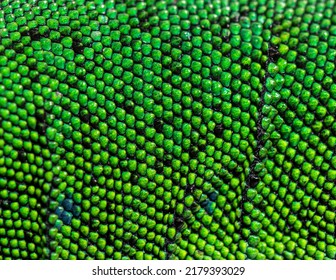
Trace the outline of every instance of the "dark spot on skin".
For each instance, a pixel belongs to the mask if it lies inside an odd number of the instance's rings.
[[[10,203],[9,203],[7,199],[0,199],[0,204],[2,205],[3,209],[8,209]]]
[[[332,84],[333,83],[327,82],[323,82],[322,85],[323,89],[326,89],[324,90],[329,91]]]
[[[280,20],[276,19],[278,20],[274,20],[273,25],[273,26],[277,26],[281,24]]]
[[[45,134],[46,132],[46,128],[45,124],[41,123],[39,123],[36,125],[36,129],[39,134]]]
[[[172,180],[174,184],[179,184],[180,182],[180,180],[178,178],[174,177],[173,176]]]
[[[189,152],[190,158],[197,158],[199,152],[197,147],[194,146],[190,148]]]
[[[221,124],[217,125],[216,124],[214,131],[215,136],[218,137],[222,137],[222,136],[224,129],[223,125]]]
[[[115,91],[117,93],[123,94],[123,88],[122,87],[120,88],[116,88]],[[122,101],[116,100],[115,101],[118,105],[119,106],[123,106]]]
[[[270,44],[269,47],[268,54],[269,58],[272,62],[276,62],[280,57],[280,53],[278,49],[278,46]]]
[[[305,68],[306,66],[306,58],[302,56],[299,56],[297,60],[296,61],[297,66],[300,68]]]
[[[133,235],[132,236],[129,240],[125,240],[125,242],[124,240],[125,244],[129,245],[133,247],[135,246],[137,241],[137,237]]]
[[[258,177],[253,174],[249,177],[249,182],[251,187],[253,188],[256,187],[256,186],[259,182],[260,181]]]
[[[137,177],[139,176],[133,173],[131,175],[131,183],[133,184],[137,184],[138,180],[139,177]]]
[[[18,102],[16,103],[19,108],[25,108],[26,104],[26,100],[24,99],[23,98],[22,102]],[[0,120],[1,122],[1,118],[0,116]]]
[[[165,155],[164,157],[164,160],[163,161],[166,166],[171,166],[172,161],[173,157],[172,156],[168,154],[169,155]]]
[[[213,48],[216,50],[220,51],[221,49],[221,44],[219,43],[215,43],[214,41],[213,46]],[[219,80],[219,78],[216,79]]]
[[[145,132],[143,128],[137,127],[135,127],[135,129],[137,133],[137,134],[142,135],[144,135]]]
[[[236,168],[235,168],[231,170],[230,170],[233,176],[234,175],[236,177],[240,177],[238,176],[242,173]]]
[[[46,115],[44,110],[40,109],[38,111],[37,109],[35,116],[37,121],[40,122],[45,122]]]
[[[163,163],[161,162],[156,162],[155,167],[155,171],[156,169],[157,173],[162,174],[164,167]]]
[[[34,82],[38,83],[39,82],[39,78],[38,75],[34,75],[33,77],[30,77],[31,81]]]
[[[94,122],[93,123],[92,122],[90,126],[94,129],[98,129],[98,123]]]
[[[327,175],[328,170],[322,169],[320,167],[320,172],[322,176],[326,177]]]
[[[201,152],[205,151],[206,147],[206,144],[199,144],[198,147],[199,147],[199,151],[203,151]]]
[[[23,53],[24,49],[24,45],[22,43],[18,43],[13,46],[14,50],[18,53]]]
[[[98,129],[99,121],[99,119],[95,119],[97,120],[94,119],[92,121],[91,119],[90,125],[92,128],[97,129]]]
[[[27,158],[26,160],[26,152],[22,149],[18,151],[18,159],[22,162],[26,162]]]
[[[240,12],[240,16],[243,17],[248,17],[249,11],[247,7],[243,8]]]
[[[123,171],[128,171],[128,168],[126,167],[128,167],[126,163],[126,165],[122,163],[119,163],[119,166],[121,170],[121,171],[125,172]]]
[[[214,105],[214,110],[220,112],[221,110],[221,103],[218,103]]]
[[[309,243],[312,244],[316,244],[317,243],[317,239],[316,236],[312,235],[309,235],[308,238]]]
[[[196,188],[196,186],[194,185],[187,185],[185,191],[187,195],[188,193],[188,195],[193,193]]]
[[[82,146],[83,144],[84,148],[89,149],[91,148],[91,141],[89,137],[85,137],[82,141]]]
[[[51,183],[53,187],[57,188],[58,186],[62,181],[58,176],[55,176],[52,181]]]
[[[73,40],[73,42],[72,47],[75,53],[78,54],[82,54],[84,50],[84,45],[78,40]]]
[[[131,101],[129,100],[125,102],[125,106],[123,107],[125,107],[125,111],[129,114],[133,114],[134,110],[134,103]]]
[[[238,23],[239,21],[239,15],[237,14],[235,15],[234,15],[230,18],[230,22],[233,23]]]
[[[30,231],[25,231],[25,239],[28,243],[33,242],[33,233]]]
[[[175,215],[173,223],[174,227],[176,227],[177,230],[181,229],[183,227],[184,223],[184,218],[182,216],[176,215]]]
[[[39,134],[44,134],[46,131],[46,124],[45,122],[46,118],[46,114],[44,110],[42,109],[38,109],[35,114],[35,117],[37,121],[36,128],[37,132],[41,133]]]
[[[86,123],[88,123],[90,119],[90,115],[88,111],[86,110],[81,110],[79,116],[82,121]]]
[[[70,104],[64,104],[62,107],[65,109],[63,110],[68,110],[70,108]]]
[[[91,184],[96,185],[97,183],[97,178],[93,175],[91,178]]]
[[[193,101],[201,101],[201,96],[193,96]]]
[[[223,42],[228,43],[229,43],[230,39],[230,37],[228,36],[223,36]],[[230,27],[230,23],[229,25],[228,23],[226,28],[229,28]]]
[[[261,63],[261,66],[265,69],[267,69],[269,61],[273,61],[269,56],[269,60],[261,60],[260,65]],[[261,79],[262,79],[266,76],[262,76]]]
[[[23,36],[31,36],[29,35],[30,31],[31,30],[27,29],[25,30],[20,34]]]
[[[42,34],[40,35],[45,38],[49,38],[50,36],[50,31],[48,30],[46,31]]]
[[[162,212],[164,215],[169,214],[174,214],[175,212],[175,210],[169,206],[167,204],[162,210]]]
[[[163,130],[163,121],[159,119],[155,119],[154,122],[154,128],[155,128],[157,132],[161,133]]]
[[[31,38],[33,40],[40,40],[42,36],[39,32],[38,28],[34,28],[30,30],[28,34]]]

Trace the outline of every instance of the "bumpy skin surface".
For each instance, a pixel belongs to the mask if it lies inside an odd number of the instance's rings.
[[[336,252],[335,242],[336,174],[336,96],[335,71],[336,41],[336,11],[333,1],[219,1],[168,1],[2,0],[0,4],[0,259],[334,259]]]

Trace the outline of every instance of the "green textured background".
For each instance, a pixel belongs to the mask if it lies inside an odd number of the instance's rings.
[[[334,1],[168,1],[2,0],[0,4],[0,259],[335,259],[336,157],[336,86],[335,82],[336,30],[336,10]]]

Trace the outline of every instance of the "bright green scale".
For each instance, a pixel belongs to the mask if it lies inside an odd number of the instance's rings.
[[[336,45],[336,10],[333,1],[191,1],[131,1],[2,0],[0,6],[0,259],[335,259],[336,161],[336,76],[335,67]]]

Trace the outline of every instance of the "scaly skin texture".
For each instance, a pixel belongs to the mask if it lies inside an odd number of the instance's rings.
[[[0,4],[0,259],[335,259],[336,157],[336,91],[335,76],[336,36],[336,9],[333,1],[219,1],[168,1],[2,0]]]

